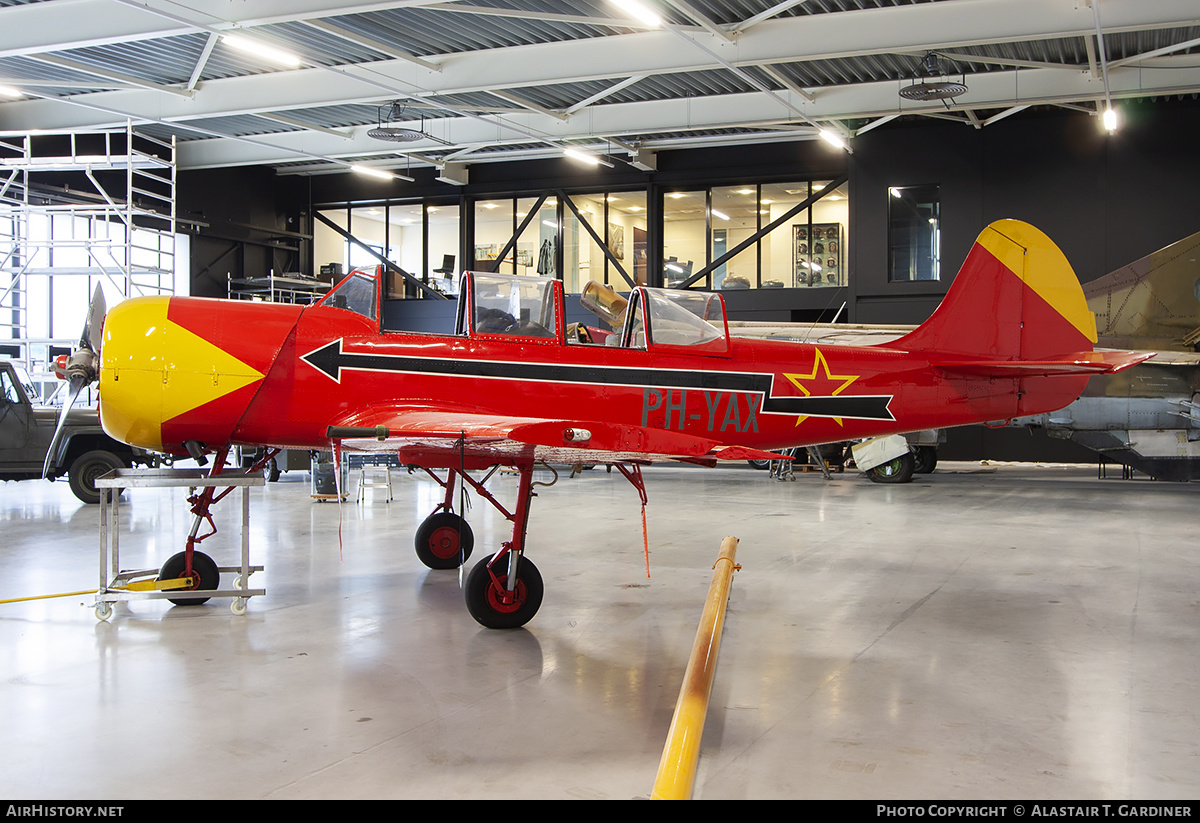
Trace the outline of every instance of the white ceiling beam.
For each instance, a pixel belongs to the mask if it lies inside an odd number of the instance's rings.
[[[391,57],[413,63],[431,71],[439,71],[438,64],[421,58],[374,39],[349,30],[324,20],[304,20],[304,24],[347,41],[360,45]]]
[[[210,33],[203,50],[194,67],[187,84],[186,88],[190,90],[194,90],[220,37],[217,33]]]
[[[898,118],[901,115],[895,114],[890,114],[874,119],[866,125],[857,129],[854,136],[859,136],[881,126]]]
[[[612,95],[644,79],[646,75],[636,75],[624,79],[593,95],[567,108],[565,112],[569,115],[581,110],[587,108]]]
[[[1110,70],[1124,66],[1138,64],[1160,57],[1173,54],[1180,51],[1200,46],[1200,37],[1168,46],[1109,62],[1108,66]]]
[[[811,102],[816,99],[816,95],[794,83],[780,72],[775,66],[768,64],[763,64],[758,68],[787,89]]]
[[[1077,71],[1088,69],[1083,65],[1023,60],[1013,58],[995,57],[965,52],[939,51],[938,56],[961,62],[971,62],[1020,68],[1041,68]],[[923,54],[911,53],[915,56],[923,56]]]
[[[785,0],[764,11],[733,26],[731,30],[737,34],[748,29],[759,23],[777,16],[795,6],[808,1],[806,0]]]
[[[0,57],[20,56],[165,37],[186,33],[192,29],[178,25],[164,26],[161,18],[147,14],[140,10],[115,4],[107,0],[78,0],[72,3],[46,2],[0,8]]]
[[[1035,0],[945,0],[935,3],[766,20],[741,33],[735,45],[707,32],[693,31],[685,36],[696,48],[679,49],[676,31],[646,31],[617,36],[454,54],[439,59],[439,71],[399,58],[355,66],[318,67],[209,81],[200,85],[192,99],[174,99],[185,90],[142,82],[143,88],[77,95],[68,100],[36,99],[0,104],[0,115],[6,129],[79,129],[121,125],[126,117],[148,122],[189,122],[227,115],[273,113],[352,102],[375,105],[388,100],[428,96],[445,110],[470,117],[436,119],[444,134],[479,133],[478,142],[582,139],[597,134],[614,137],[642,132],[653,122],[666,131],[704,122],[782,124],[925,112],[898,102],[895,82],[824,88],[815,97],[798,88],[749,94],[650,102],[637,122],[627,122],[624,114],[639,104],[592,105],[585,123],[565,124],[560,115],[546,110],[495,117],[452,107],[437,96],[594,80],[621,83],[634,76],[720,69],[738,71],[754,66],[890,52],[961,49],[997,41],[1096,35],[1090,8]],[[970,92],[961,105],[974,109],[1040,102],[1057,103],[1096,99],[1098,90],[1085,74],[1055,68],[969,76]],[[1200,9],[1193,0],[1104,0],[1105,32],[1196,24]],[[164,30],[216,31],[229,23],[219,17],[230,8],[227,0],[186,0],[186,7],[172,0],[107,0],[113,7],[155,18]],[[245,0],[236,7],[245,20],[318,20],[324,14],[410,6],[445,7],[427,2],[339,3],[326,0]],[[1194,91],[1196,71],[1185,66],[1170,72],[1131,67],[1109,71],[1113,96]],[[4,45],[9,10],[67,6],[95,8],[98,0],[71,0],[0,9],[0,46]],[[339,140],[341,149],[355,142],[307,131],[305,140]],[[270,152],[272,135],[241,142]],[[673,112],[673,119],[652,116],[657,107]]]
[[[734,37],[724,28],[713,21],[703,13],[693,7],[684,0],[664,0],[667,4],[679,11],[709,33],[729,43],[734,42]]]
[[[1028,105],[1021,105],[1011,107],[991,117],[984,121],[984,125],[987,126],[1020,112],[1028,108]]]
[[[545,116],[564,121],[570,119],[565,115],[556,111],[550,110],[526,100],[515,94],[502,90],[496,89],[492,89],[487,92],[498,98],[521,108],[541,114]]]
[[[635,29],[651,29],[652,25],[631,18],[619,17],[592,17],[581,15],[531,11],[527,10],[474,6],[464,3],[455,3],[437,2],[429,3],[426,7],[435,10],[453,13],[472,14],[534,20],[550,22],[564,22],[581,25],[592,25],[601,27]]]
[[[130,75],[92,66],[73,60],[50,54],[29,55],[26,59],[34,60],[89,76],[110,80],[125,86],[145,89],[158,93],[166,93],[190,99],[194,96],[193,90],[156,83]]]
[[[283,115],[263,112],[256,115],[261,118],[293,127],[325,134],[345,140],[353,139],[354,130],[339,130],[308,123]]]
[[[894,81],[828,88],[811,108],[813,119],[822,123],[834,120],[892,118],[904,115],[949,116],[962,120],[966,115],[959,112],[1004,109],[1004,117],[1033,105],[1075,103],[1104,94],[1099,83],[1084,74],[1049,70],[1021,70],[1019,84],[1013,71],[966,76],[969,91],[946,108],[940,101],[926,104],[903,100]],[[531,113],[523,116],[551,141],[619,139],[627,143],[639,134],[666,131],[793,127],[805,125],[758,92],[740,94],[615,104],[590,108],[588,117],[562,122]],[[381,144],[360,134],[353,140],[334,143],[315,134],[258,136],[258,143],[280,140],[280,151],[272,152],[263,146],[235,145],[217,141],[193,141],[180,144],[179,163],[184,167],[286,162],[292,148],[301,146],[320,154],[356,154],[382,150]],[[1200,67],[1191,69],[1143,73],[1139,84],[1137,71],[1119,71],[1112,74],[1114,98],[1200,91]],[[522,144],[529,142],[514,138],[498,138],[495,126],[479,121],[452,119],[427,121],[426,126],[458,146]],[[438,145],[415,143],[413,151],[436,151]],[[1156,75],[1162,84],[1149,86],[1146,75]],[[995,122],[1000,116],[982,122]]]

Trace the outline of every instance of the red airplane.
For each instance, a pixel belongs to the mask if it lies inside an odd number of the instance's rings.
[[[1000,221],[983,230],[941,305],[926,323],[902,338],[882,346],[846,347],[730,337],[720,294],[637,287],[630,295],[623,328],[605,345],[580,343],[566,332],[561,281],[475,272],[464,273],[455,331],[441,336],[382,328],[380,278],[355,271],[311,307],[171,296],[129,299],[107,312],[99,351],[76,353],[76,382],[99,378],[103,428],[125,443],[175,455],[217,453],[212,472],[219,472],[230,446],[394,452],[402,464],[424,468],[445,490],[444,500],[416,531],[416,554],[431,568],[456,568],[472,552],[472,532],[453,506],[456,483],[468,485],[512,522],[512,538],[474,567],[467,579],[464,595],[471,614],[486,627],[522,626],[538,611],[544,587],[536,566],[523,555],[536,463],[615,464],[646,499],[639,466],[665,460],[703,464],[763,457],[770,450],[1012,418],[1055,410],[1075,400],[1091,375],[1124,369],[1149,355],[1093,351],[1095,324],[1073,271],[1060,250],[1039,230],[1018,221]],[[470,473],[509,466],[520,474],[515,510],[509,511]],[[190,540],[173,572],[200,588],[214,588],[217,581]],[[214,498],[208,489],[194,508],[199,523]]]

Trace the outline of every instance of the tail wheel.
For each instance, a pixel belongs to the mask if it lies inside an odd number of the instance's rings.
[[[195,579],[193,585],[184,588],[183,591],[199,591],[216,590],[219,582],[219,571],[216,563],[207,555],[196,550],[193,554],[192,568]],[[158,580],[167,580],[185,577],[186,559],[184,551],[169,558],[160,569]],[[167,598],[171,603],[182,606],[189,605],[200,605],[210,598]]]
[[[490,557],[482,560],[473,568],[466,580],[465,599],[469,611],[476,621],[487,628],[500,629],[516,628],[524,625],[538,612],[545,588],[540,573],[534,564],[525,557],[521,557],[518,564],[517,585],[512,593],[507,592],[508,564],[507,557],[500,559],[492,570],[487,569]]]
[[[915,468],[915,457],[909,453],[874,467],[866,472],[868,478],[874,482],[883,483],[906,483],[911,481]]]
[[[462,517],[451,512],[436,512],[426,519],[417,530],[415,537],[415,546],[416,554],[423,564],[432,569],[453,569],[465,563],[473,549],[473,533],[470,527]]]

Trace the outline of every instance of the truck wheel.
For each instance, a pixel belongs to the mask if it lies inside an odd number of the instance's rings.
[[[114,469],[125,468],[126,464],[115,454],[102,450],[94,450],[85,453],[77,458],[72,464],[69,470],[69,483],[71,490],[80,501],[90,504],[97,504],[100,500],[100,492],[96,485],[96,480]]]

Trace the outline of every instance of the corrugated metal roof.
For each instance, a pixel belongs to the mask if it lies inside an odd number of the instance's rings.
[[[416,0],[400,7],[346,13],[332,3],[327,12],[282,12],[263,23],[197,22],[189,32],[184,18],[163,16],[161,37],[146,31],[144,17],[128,35],[92,36],[87,17],[106,14],[108,0],[74,0],[80,25],[44,47],[0,47],[0,82],[45,99],[72,97],[75,108],[35,111],[51,127],[115,126],[130,116],[148,132],[207,147],[203,163],[237,162],[237,139],[251,137],[258,157],[271,136],[311,128],[312,163],[340,163],[347,148],[368,157],[408,150],[430,159],[468,148],[466,156],[517,157],[572,142],[612,139],[651,143],[769,139],[800,124],[808,137],[825,124],[860,124],[898,105],[897,84],[920,75],[925,45],[940,37],[931,19],[980,15],[978,32],[941,48],[941,68],[967,83],[1001,72],[1038,74],[1042,87],[1087,71],[1094,82],[1074,93],[1080,106],[1096,106],[1096,50],[1091,11],[1037,6],[1035,0],[806,0],[788,5],[777,0],[689,0],[685,3],[656,2],[672,31],[657,32],[628,18],[607,0]],[[1200,28],[1195,19],[1158,19],[1159,4],[1125,2],[1124,18],[1145,12],[1147,23],[1104,32],[1104,52],[1139,95],[1187,96],[1200,91]],[[413,145],[373,143],[361,127],[380,121],[380,108],[395,99],[404,105],[403,124],[439,137]],[[991,29],[1013,3],[1040,19],[1073,14],[1069,23],[1018,39],[999,37]],[[220,38],[231,23],[238,33],[298,55],[304,71],[289,70],[264,55],[239,53]],[[844,24],[864,45],[853,52],[828,53],[804,34],[847,14]],[[674,133],[657,121],[640,133],[628,123],[631,104],[676,100],[696,104],[653,110],[678,119]],[[0,101],[0,131],[43,127],[22,117],[26,104]],[[765,21],[771,32],[794,30],[796,50],[760,45],[756,26]],[[0,27],[5,10],[19,5],[22,24],[37,20],[39,0],[0,0]],[[906,105],[905,112],[945,115],[962,107],[951,102],[924,109]],[[1010,101],[988,99],[988,107],[1038,104],[1014,93]],[[278,162],[292,164],[294,139],[281,142]],[[1067,102],[1069,93],[1046,94],[1045,102]],[[147,104],[146,93],[163,93],[161,105]],[[857,96],[828,93],[855,87]],[[90,95],[107,93],[93,105]]]

